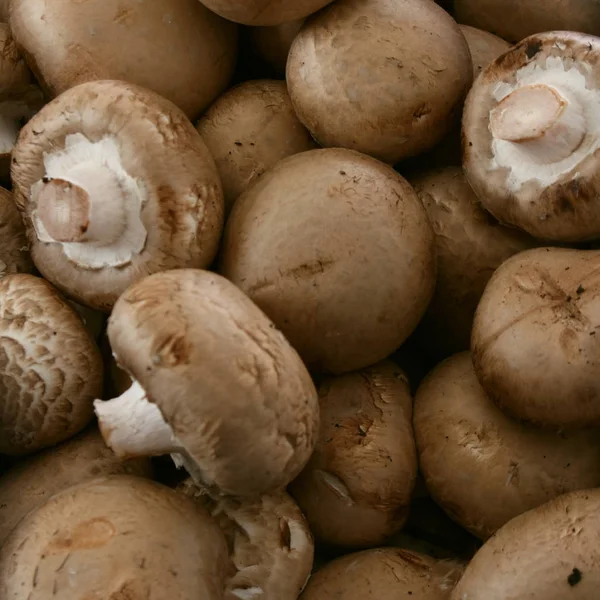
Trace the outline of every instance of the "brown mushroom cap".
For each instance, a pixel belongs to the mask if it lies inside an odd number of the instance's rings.
[[[280,160],[294,154],[315,148],[316,144],[308,132],[297,118],[288,95],[285,82],[270,80],[259,80],[246,82],[232,89],[217,100],[199,121],[197,128],[215,159],[224,189],[226,213],[230,210],[237,197],[258,177]]]
[[[509,520],[566,492],[600,486],[600,432],[596,430],[558,434],[533,428],[506,417],[486,395],[476,378],[470,353],[465,352],[447,359],[428,376],[417,392],[414,411],[414,425],[421,469],[430,493],[452,518],[481,539],[490,537]]]
[[[285,75],[287,61],[290,49],[293,41],[305,23],[305,19],[300,19],[273,26],[260,26],[248,28],[247,32],[253,51],[272,68],[277,75],[284,77]]]
[[[221,600],[229,561],[224,536],[215,522],[189,499],[160,484],[132,476],[114,476],[106,478],[95,479],[62,491],[26,517],[11,534],[0,551],[0,597],[7,599],[47,600],[53,596],[62,600],[78,600],[96,598],[120,600],[141,598]]]
[[[501,529],[480,549],[466,569],[463,576],[451,596],[451,600],[566,600],[596,600],[600,584],[600,546],[598,542],[598,532],[600,528],[600,488],[589,491],[580,491],[563,495],[540,507],[515,518]]]
[[[432,147],[450,131],[472,81],[472,66],[467,44],[458,26],[444,10],[434,3],[420,0],[348,0],[334,3],[306,24],[293,42],[287,65],[287,79],[290,95],[298,116],[321,145],[355,149],[390,163],[418,154]]]
[[[4,475],[0,478],[0,546],[11,531],[27,513],[41,505],[52,496],[63,489],[92,478],[117,474],[129,474],[144,477],[152,477],[152,467],[149,459],[141,458],[123,461],[117,458],[106,445],[97,428],[93,427],[59,445],[19,461]]]
[[[600,99],[600,38],[569,32],[551,32],[530,37],[514,47],[486,68],[473,85],[466,102],[463,118],[464,165],[470,183],[486,208],[500,221],[520,228],[539,238],[565,242],[574,242],[600,237],[600,212],[597,207],[600,191],[600,113],[597,109]]]
[[[99,81],[83,84],[69,90],[45,106],[23,129],[13,155],[12,174],[16,201],[26,220],[33,259],[40,272],[57,287],[80,303],[99,310],[109,311],[117,298],[132,282],[147,274],[171,268],[208,266],[216,254],[223,222],[223,200],[221,184],[213,158],[198,133],[182,112],[170,102],[145,89],[122,82]]]
[[[0,98],[5,99],[11,96],[22,92],[29,88],[30,85],[34,83],[34,78],[23,56],[19,51],[16,45],[8,23],[0,22]],[[0,18],[3,9],[0,6]]]
[[[13,273],[31,273],[33,269],[24,225],[14,200],[13,194],[4,188],[0,187],[0,276]]]
[[[473,78],[475,79],[490,63],[510,49],[511,44],[505,40],[489,32],[466,25],[460,25],[460,29],[468,44],[473,64]]]
[[[405,523],[417,473],[417,459],[412,427],[412,399],[407,379],[402,371],[391,362],[387,361],[362,371],[324,380],[319,387],[321,424],[317,446],[307,466],[290,487],[290,491],[307,517],[312,531],[317,539],[328,544],[358,548],[379,546]]]
[[[587,251],[557,248],[541,248],[524,252],[509,259],[493,275],[483,295],[475,316],[472,340],[473,360],[478,378],[486,392],[501,409],[521,419],[540,425],[558,428],[600,426],[600,290],[599,251]]]
[[[311,369],[340,373],[365,367],[385,358],[403,342],[417,325],[431,297],[435,283],[435,254],[433,234],[424,210],[411,186],[391,168],[367,156],[346,149],[323,149],[302,153],[283,160],[265,174],[238,199],[228,221],[222,246],[221,271],[255,301],[284,333]]]
[[[80,318],[58,291],[43,279],[27,274],[12,274],[0,279],[0,452],[11,455],[27,454],[58,443],[71,437],[83,429],[93,417],[93,402],[102,392],[103,367],[100,352]]]
[[[34,73],[50,95],[55,96],[81,83],[106,79],[124,80],[150,89],[172,101],[191,118],[197,117],[227,86],[233,73],[236,59],[236,27],[208,10],[197,0],[107,0],[100,5],[94,2],[72,2],[68,0],[54,0],[49,4],[43,0],[13,0],[11,4],[10,25],[16,40]]]

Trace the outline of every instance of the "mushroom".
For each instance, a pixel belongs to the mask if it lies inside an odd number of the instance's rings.
[[[468,44],[472,60],[473,68],[473,80],[475,80],[482,71],[486,67],[497,58],[509,50],[512,45],[503,39],[486,31],[466,25],[460,25],[460,29]]]
[[[348,0],[334,3],[309,21],[293,41],[287,64],[287,81],[291,100],[300,119],[321,145],[355,149],[390,163],[425,152],[443,139],[459,116],[464,99],[472,81],[472,65],[467,44],[458,26],[447,12],[433,2],[418,0]]]
[[[298,507],[287,493],[280,491],[253,499],[240,499],[224,496],[213,498],[188,479],[179,486],[178,490],[190,497],[207,510],[223,531],[228,542],[231,561],[235,567],[235,574],[228,579],[225,590],[225,600],[296,600],[308,581],[313,564],[314,544],[307,522]]]
[[[42,279],[28,274],[11,274],[0,279],[0,452],[13,456],[24,455],[59,443],[73,436],[84,428],[93,417],[93,401],[102,391],[103,367],[100,352],[77,314],[55,288]]]
[[[27,513],[40,506],[53,495],[66,488],[89,479],[116,474],[129,474],[144,477],[152,477],[152,466],[148,459],[119,460],[106,446],[97,428],[92,427],[63,443],[17,462],[9,471],[0,478],[0,547],[8,535]]]
[[[10,273],[31,273],[33,269],[33,264],[31,260],[25,229],[21,216],[16,206],[12,193],[0,186],[0,278]]]
[[[279,25],[250,27],[247,32],[250,43],[253,50],[274,72],[278,76],[285,77],[286,66],[289,53],[292,43],[305,22],[305,18],[283,23]]]
[[[475,316],[472,339],[473,360],[478,379],[486,392],[501,409],[511,415],[534,424],[558,429],[600,426],[600,381],[598,377],[600,366],[600,252],[557,248],[540,248],[521,253],[507,260],[492,277],[483,295]]]
[[[451,600],[510,600],[514,599],[541,600],[593,600],[597,597],[600,580],[600,546],[597,541],[600,528],[600,488],[588,491],[579,491],[563,495],[510,521],[480,549],[466,569],[463,576],[452,593]]]
[[[280,160],[297,153],[315,148],[316,144],[294,113],[285,82],[270,80],[246,81],[229,91],[218,99],[199,121],[197,128],[215,159],[223,185],[226,214],[230,210],[237,197],[258,177]]]
[[[327,544],[356,548],[380,545],[403,526],[406,520],[417,473],[417,459],[412,426],[412,401],[408,381],[402,371],[391,362],[386,361],[364,370],[324,380],[319,387],[321,426],[316,448],[307,466],[290,487],[290,492],[308,519],[311,529],[317,540]]]
[[[221,251],[221,271],[263,309],[296,348],[310,369],[338,373],[359,369],[384,359],[402,344],[417,325],[431,297],[435,283],[435,251],[433,234],[424,209],[410,185],[391,168],[365,155],[347,149],[321,149],[301,153],[283,160],[265,174],[238,199],[227,223]]]
[[[496,268],[512,255],[534,246],[536,241],[520,231],[501,226],[481,205],[480,201],[470,187],[460,166],[426,171],[409,179],[426,209],[436,237],[438,262],[438,272],[435,294],[414,336],[434,358],[439,359],[469,348],[473,319],[478,304],[486,285]]]
[[[206,271],[181,269],[152,275],[132,285],[117,301],[108,325],[108,335],[117,363],[131,375],[135,382],[123,395],[108,402],[95,401],[95,408],[106,443],[121,457],[174,453],[196,481],[208,489],[236,496],[257,495],[285,486],[301,471],[312,453],[318,431],[318,399],[312,380],[297,354],[264,314],[234,285],[218,275]]]
[[[81,83],[97,80],[122,80],[145,87],[172,101],[191,118],[197,118],[228,85],[235,67],[237,48],[237,28],[208,10],[197,0],[106,0],[102,2],[73,2],[69,0],[11,0],[10,24],[14,37],[43,88],[53,97]]]
[[[170,102],[147,90],[124,82],[96,81],[72,88],[48,104],[23,128],[13,154],[12,174],[16,201],[26,221],[33,260],[42,275],[77,302],[98,310],[109,311],[120,294],[134,281],[150,273],[173,268],[209,266],[216,254],[223,222],[223,194],[215,163],[201,137],[183,113]]]
[[[481,539],[487,539],[511,519],[566,492],[600,486],[600,438],[598,429],[558,434],[537,429],[509,418],[500,411],[483,391],[476,377],[469,351],[448,358],[432,372],[422,384],[416,396],[414,412],[414,426],[421,470],[430,493],[452,518]]]
[[[501,222],[520,228],[539,238],[563,242],[576,242],[600,237],[600,213],[597,200],[600,193],[600,181],[598,177],[600,140],[600,113],[597,109],[600,98],[600,38],[571,32],[551,32],[530,37],[514,47],[486,68],[473,85],[466,102],[463,118],[464,166],[469,181],[485,207]]]
[[[118,475],[89,481],[62,491],[24,518],[8,538],[0,551],[0,597],[7,600],[47,600],[53,597],[63,600],[79,600],[96,598],[120,600],[141,598],[222,600],[225,580],[230,565],[224,536],[215,522],[191,500],[163,485],[137,477]]]

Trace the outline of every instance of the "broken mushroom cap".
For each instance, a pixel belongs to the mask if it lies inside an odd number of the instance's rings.
[[[227,92],[217,100],[198,122],[197,128],[215,160],[223,186],[227,214],[238,196],[258,177],[280,160],[294,154],[315,148],[316,144],[306,129],[297,118],[288,95],[285,81],[258,80],[245,82]]]
[[[600,366],[600,272],[598,268],[600,252],[555,248],[540,248],[521,253],[509,259],[499,267],[487,286],[475,315],[472,338],[473,360],[478,379],[486,392],[502,410],[517,418],[539,425],[558,429],[600,426],[600,381],[598,377]]]
[[[318,399],[312,380],[297,354],[264,314],[232,283],[208,271],[179,269],[150,276],[131,286],[119,299],[109,320],[108,336],[118,364],[136,381],[122,396],[107,402],[96,401],[95,408],[103,435],[108,445],[120,456],[174,454],[199,484],[235,496],[258,495],[288,484],[306,464],[314,447],[318,430]]]
[[[569,32],[551,32],[527,38],[488,66],[474,84],[466,102],[463,118],[464,167],[470,183],[486,209],[502,222],[522,229],[538,238],[564,242],[582,241],[600,236],[600,212],[597,207],[600,191],[600,113],[597,109],[600,99],[600,38]]]
[[[62,491],[24,518],[7,539],[0,552],[0,597],[9,599],[47,600],[53,596],[62,600],[79,600],[83,598],[201,598],[205,600],[221,600],[229,562],[226,543],[221,530],[208,514],[190,500],[165,486],[140,478],[122,475],[92,480]]]
[[[285,77],[286,66],[289,53],[293,41],[304,24],[306,19],[300,19],[273,26],[260,26],[248,28],[247,33],[252,48],[255,54],[263,60],[274,72],[278,76]]]
[[[421,385],[415,399],[414,426],[421,470],[429,491],[438,503],[456,521],[479,538],[487,539],[511,519],[568,491],[600,487],[600,437],[597,429],[557,434],[551,431],[543,431],[509,418],[497,408],[481,387],[474,372],[470,353],[466,352],[451,357],[436,368]]]
[[[117,474],[128,474],[150,478],[152,474],[152,466],[148,459],[142,458],[127,460],[118,459],[106,444],[95,426],[61,444],[19,461],[5,474],[0,478],[0,546],[11,531],[27,513],[41,505],[53,495],[68,487],[96,477]]]
[[[598,544],[598,532],[600,528],[600,489],[565,494],[512,520],[485,543],[465,569],[464,574],[452,594],[451,600],[505,600],[509,599],[546,600],[563,600],[568,597],[577,600],[591,600],[596,598],[600,579],[600,550]]]
[[[10,455],[23,455],[54,445],[71,437],[83,429],[93,417],[93,400],[102,393],[103,366],[100,352],[80,318],[56,289],[43,279],[27,274],[12,274],[0,279],[0,352],[4,366],[0,374],[0,452]]]
[[[412,400],[408,382],[403,372],[391,362],[386,361],[362,371],[323,380],[319,388],[321,424],[317,446],[307,466],[289,488],[308,520],[312,531],[318,541],[332,545],[356,548],[380,545],[403,526],[406,520],[417,473],[417,459],[412,426]]]
[[[468,44],[473,64],[473,79],[475,80],[482,71],[486,67],[497,58],[510,49],[511,44],[503,39],[489,32],[466,25],[460,25],[460,29]]]
[[[208,266],[216,255],[223,221],[223,198],[221,184],[213,158],[195,128],[176,106],[150,91],[123,82],[99,81],[83,84],[69,90],[48,104],[23,128],[13,154],[12,174],[15,198],[27,225],[33,260],[44,277],[78,302],[98,310],[109,311],[117,298],[132,282],[147,274],[171,268]]]
[[[236,498],[225,496],[212,497],[188,479],[178,486],[178,490],[194,500],[207,511],[222,529],[228,542],[230,558],[236,570],[226,584],[225,600],[296,600],[308,581],[313,566],[314,544],[307,522],[297,505],[287,493],[280,491],[253,499]]]
[[[176,104],[190,118],[197,118],[221,92],[226,89],[233,74],[237,52],[237,26],[217,16],[197,0],[166,0],[146,2],[135,0],[105,0],[100,11],[96,3],[55,0],[49,4],[43,0],[11,0],[10,26],[17,43],[44,89],[53,97],[79,84],[95,80],[123,80],[152,90]],[[165,52],[156,52],[161,47]]]
[[[31,273],[33,269],[24,225],[14,200],[13,194],[4,188],[0,187],[0,277],[13,273]]]

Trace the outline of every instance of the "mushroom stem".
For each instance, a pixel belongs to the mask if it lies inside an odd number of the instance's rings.
[[[522,86],[506,96],[490,114],[490,130],[495,139],[504,141],[517,146],[539,164],[548,164],[560,161],[568,157],[581,145],[586,133],[586,124],[583,110],[577,99],[571,94],[543,84],[535,84]]]
[[[131,387],[120,396],[109,401],[95,400],[94,407],[99,423],[100,430],[106,443],[116,455],[122,458],[130,458],[148,456],[156,456],[165,454],[183,452],[183,449],[156,405],[148,401],[145,392],[138,382],[134,382]]]

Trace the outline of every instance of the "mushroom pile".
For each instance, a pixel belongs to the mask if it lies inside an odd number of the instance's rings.
[[[0,0],[0,600],[597,600],[600,595],[600,2],[594,0],[81,0]]]

